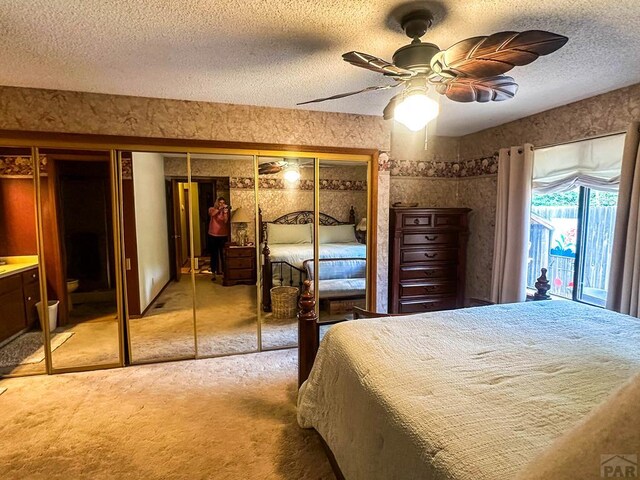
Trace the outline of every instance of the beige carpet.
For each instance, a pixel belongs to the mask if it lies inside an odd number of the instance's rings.
[[[286,350],[228,357],[139,366],[111,370],[48,376],[28,377],[0,380],[0,389],[8,388],[0,398],[0,469],[3,479],[211,479],[334,479],[331,469],[315,432],[299,429],[295,417],[296,377],[296,350]]]

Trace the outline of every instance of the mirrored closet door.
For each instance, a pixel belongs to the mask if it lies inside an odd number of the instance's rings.
[[[194,218],[193,240],[196,268],[194,269],[196,306],[195,313],[198,357],[206,357],[258,351],[257,285],[256,194],[254,177],[255,169],[255,157],[251,155],[213,154],[192,154],[190,155],[193,220]]]
[[[316,263],[308,262],[306,268],[307,275],[313,282],[318,291],[317,304],[320,321],[329,322],[352,318],[353,307],[367,308],[367,289],[368,268],[367,247],[368,189],[368,162],[363,162],[335,159],[320,159],[319,164],[319,179],[318,184],[319,212],[318,258]]]
[[[0,377],[46,373],[44,326],[47,319],[40,320],[37,309],[42,307],[40,282],[44,280],[39,267],[37,224],[35,163],[30,148],[13,148],[1,147],[0,152]],[[68,340],[68,335],[56,331],[55,315],[58,308],[58,301],[52,301],[50,310],[52,323],[51,333],[53,349],[57,349]],[[46,175],[44,160],[42,174]]]
[[[120,152],[121,160],[123,231],[130,359],[132,363],[143,363],[162,360],[195,358],[194,289],[192,263],[192,245],[200,245],[192,236],[192,226],[198,224],[197,193],[191,187],[187,153]]]
[[[297,301],[303,282],[307,277],[307,271],[314,258],[314,229],[315,207],[314,187],[315,181],[315,159],[307,157],[278,157],[260,156],[258,160],[258,198],[260,214],[261,252],[261,327],[262,349],[269,349],[297,346]]]
[[[53,370],[86,368],[94,366],[116,366],[122,364],[120,336],[121,289],[119,255],[116,250],[119,231],[116,182],[117,176],[115,154],[108,150],[39,149],[42,162],[46,163],[46,176],[40,177],[44,256],[47,274],[47,291],[50,302],[57,302],[57,312],[49,310],[52,335],[51,354]]]

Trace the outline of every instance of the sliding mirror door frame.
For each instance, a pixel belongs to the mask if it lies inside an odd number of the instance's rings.
[[[315,312],[320,320],[320,304],[321,296],[319,292],[320,266],[320,217],[318,213],[322,212],[321,191],[321,162],[328,161],[338,163],[343,162],[347,165],[358,168],[367,167],[365,176],[367,184],[366,191],[366,208],[364,213],[356,211],[355,223],[354,228],[358,225],[359,219],[365,217],[367,224],[366,237],[365,298],[365,308],[372,311],[376,311],[376,277],[372,275],[376,272],[377,260],[377,246],[374,241],[376,237],[374,230],[377,225],[377,195],[375,198],[373,193],[377,194],[377,163],[373,164],[374,157],[367,160],[355,159],[343,156],[315,158],[315,175],[316,181],[314,185],[315,210],[316,214],[314,220],[314,272],[318,272],[314,276],[313,287],[316,297]]]
[[[110,219],[112,232],[110,236],[113,243],[113,257],[115,262],[113,271],[115,283],[115,292],[117,323],[117,346],[118,358],[117,362],[94,363],[88,362],[84,364],[56,367],[51,350],[49,354],[51,361],[50,373],[54,374],[114,368],[125,366],[124,323],[124,317],[125,311],[123,293],[123,278],[120,260],[122,256],[121,233],[121,221],[120,208],[121,204],[120,173],[118,158],[115,149],[102,147],[95,148],[83,145],[45,146],[38,147],[38,153],[41,149],[82,150],[94,150],[108,155],[109,200],[111,212]],[[47,254],[45,250],[43,257],[47,260]],[[44,207],[40,202],[41,211]],[[48,344],[50,349],[50,338]]]
[[[101,150],[109,152],[111,171],[114,245],[116,258],[116,276],[118,304],[119,340],[119,361],[113,364],[91,365],[63,368],[53,368],[51,358],[50,335],[45,331],[45,359],[48,373],[58,373],[118,367],[130,363],[126,355],[130,350],[129,321],[124,319],[128,311],[124,294],[126,262],[123,239],[123,227],[121,161],[118,151],[132,151],[186,153],[252,155],[254,160],[254,196],[257,206],[259,201],[258,156],[313,159],[315,178],[314,187],[314,210],[318,212],[318,166],[320,160],[359,160],[368,164],[368,196],[367,219],[370,225],[367,231],[367,304],[369,309],[375,309],[376,297],[376,261],[375,228],[377,212],[377,150],[247,143],[178,139],[36,132],[0,130],[0,145],[31,148],[33,159],[39,159],[39,148],[54,148],[72,150]],[[37,176],[36,181],[37,210],[39,261],[42,279],[40,287],[42,300],[47,302],[47,295],[44,246],[41,184]],[[258,351],[274,349],[263,347],[264,331],[261,317],[262,291],[260,287],[263,275],[261,263],[258,259],[257,278],[257,303],[259,319],[257,326]],[[314,215],[314,263],[317,269],[318,237],[318,215]],[[256,259],[262,258],[261,243],[256,239]],[[257,233],[260,227],[259,216],[255,217],[255,228]],[[194,345],[197,350],[197,334],[194,322]],[[193,248],[191,248],[189,264],[194,265]],[[196,349],[195,358],[203,358]],[[44,309],[45,322],[49,311]],[[192,287],[194,281],[192,267]]]

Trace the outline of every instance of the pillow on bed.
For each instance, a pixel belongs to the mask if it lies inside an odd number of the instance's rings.
[[[336,225],[334,226],[320,226],[319,238],[320,244],[333,243],[356,243],[357,241],[355,234],[355,225]]]
[[[267,223],[267,242],[270,244],[297,244],[312,243],[313,234],[312,228],[313,228],[312,224],[296,224],[292,225]]]

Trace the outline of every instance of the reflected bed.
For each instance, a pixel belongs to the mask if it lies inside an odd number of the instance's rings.
[[[261,210],[259,214],[263,271],[262,280],[262,306],[264,311],[271,311],[271,303],[270,292],[272,287],[283,285],[301,287],[303,282],[308,276],[310,269],[307,263],[314,258],[313,229],[314,213],[310,211],[302,211],[292,212],[271,221],[263,221]],[[362,285],[365,281],[364,276],[354,284],[354,272],[362,270],[360,264],[366,261],[367,249],[366,245],[358,242],[355,236],[355,221],[356,215],[353,207],[350,207],[348,222],[342,222],[324,213],[319,214],[320,233],[319,260],[331,260],[331,269],[340,271],[332,285],[333,290],[337,289],[342,292],[339,296],[344,297],[362,296]],[[275,231],[268,233],[272,227],[282,226],[297,231],[284,233],[277,232],[279,240],[275,241]],[[325,227],[336,228],[338,238],[322,235]],[[299,227],[309,226],[308,231],[301,233]],[[321,279],[326,268],[321,265],[320,273]],[[285,238],[291,238],[292,242],[286,242]],[[364,260],[355,266],[359,260]],[[306,235],[307,239],[300,237]]]

